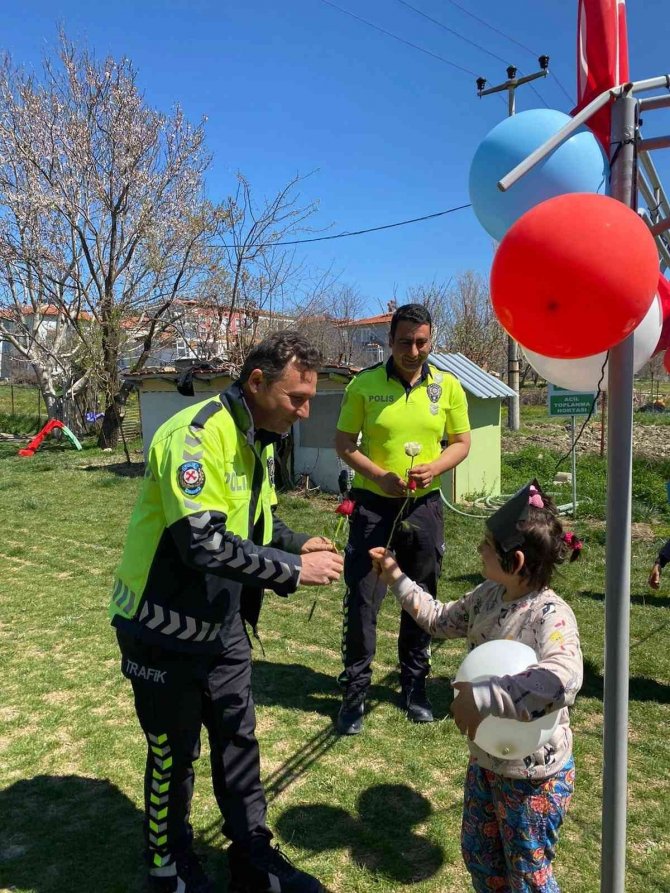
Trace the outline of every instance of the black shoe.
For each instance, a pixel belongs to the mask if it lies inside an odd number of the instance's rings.
[[[336,731],[342,735],[352,735],[359,734],[362,730],[365,705],[365,692],[358,692],[354,694],[345,694],[336,721]]]
[[[407,714],[407,718],[411,721],[418,723],[426,723],[433,722],[434,718],[432,710],[432,705],[427,696],[424,686],[403,686],[402,693],[402,702]]]
[[[278,845],[272,846],[266,837],[258,839],[247,845],[233,843],[227,850],[231,877],[228,889],[230,893],[325,893],[323,886],[316,878],[298,869],[281,851]]]
[[[152,867],[149,872],[147,888],[152,893],[214,893],[214,884],[204,871],[198,857],[192,851],[182,856],[179,856],[169,865],[162,868]]]

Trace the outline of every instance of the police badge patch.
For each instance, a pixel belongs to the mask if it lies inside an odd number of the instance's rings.
[[[269,484],[273,489],[275,485],[275,461],[273,456],[269,456],[267,460],[267,469]]]
[[[427,385],[427,393],[431,403],[435,404],[439,401],[442,391],[442,387],[438,384],[432,383]]]
[[[197,495],[202,491],[205,481],[205,475],[203,467],[199,462],[194,461],[190,461],[182,464],[177,470],[178,486],[189,496],[193,496]]]

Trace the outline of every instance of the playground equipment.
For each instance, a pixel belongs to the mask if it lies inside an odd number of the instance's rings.
[[[30,441],[26,447],[18,451],[18,456],[28,457],[32,457],[38,449],[44,439],[56,429],[60,430],[65,437],[70,441],[77,450],[81,450],[82,446],[80,442],[67,426],[58,420],[53,419],[48,421],[34,438]]]

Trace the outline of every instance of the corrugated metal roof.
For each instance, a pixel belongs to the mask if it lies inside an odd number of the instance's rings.
[[[166,380],[176,382],[182,372],[187,371],[188,366],[178,369],[173,366],[157,367],[147,367],[138,372],[124,374],[122,380],[135,383],[158,380]],[[215,378],[226,377],[236,379],[239,369],[235,365],[220,362],[217,366],[213,364],[210,369],[194,367],[192,371],[193,379],[208,382]],[[359,367],[344,364],[326,363],[318,369],[319,376],[341,375],[350,380],[359,371]]]
[[[515,391],[495,376],[482,369],[476,364],[460,353],[431,353],[428,361],[438,368],[454,375],[466,390],[475,396],[482,398],[503,398],[515,395]]]

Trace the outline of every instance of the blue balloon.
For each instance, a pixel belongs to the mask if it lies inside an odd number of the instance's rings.
[[[522,112],[503,120],[490,131],[476,151],[470,168],[469,183],[470,197],[474,212],[481,224],[494,239],[500,241],[511,225],[528,210],[544,200],[566,193],[590,193],[609,194],[609,162],[598,140],[588,128],[582,127],[504,193],[497,188],[498,181],[572,119],[558,110],[536,109]]]

